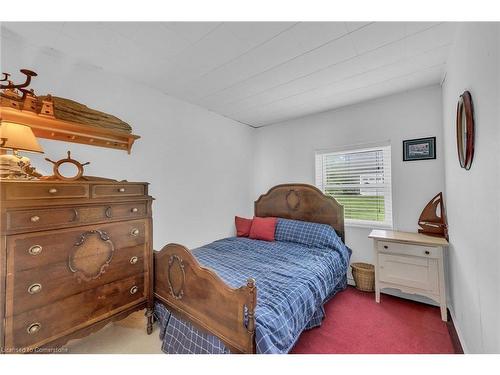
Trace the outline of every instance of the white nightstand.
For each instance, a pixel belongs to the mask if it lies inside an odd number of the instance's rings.
[[[444,248],[448,246],[447,239],[415,233],[380,230],[373,230],[368,236],[374,240],[375,262],[375,294],[376,302],[380,303],[380,291],[384,288],[394,288],[406,293],[423,295],[435,301],[440,305],[442,321],[447,321],[446,292],[444,269]]]

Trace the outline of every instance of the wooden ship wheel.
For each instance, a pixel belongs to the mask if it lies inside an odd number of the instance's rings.
[[[83,176],[85,166],[91,163],[89,162],[81,163],[75,159],[71,158],[71,151],[67,151],[67,157],[59,160],[58,161],[54,161],[48,158],[44,159],[53,164],[53,176],[43,176],[39,177],[39,180],[49,180],[72,181],[118,181],[110,178],[99,177],[93,176]],[[61,166],[62,167],[69,164],[72,165],[76,168],[76,173],[69,175],[61,170]],[[125,182],[126,180],[121,181]]]
[[[48,158],[44,158],[53,164],[53,175],[51,176],[44,177],[44,179],[51,180],[56,180],[73,181],[77,180],[86,179],[87,178],[83,177],[84,166],[90,164],[90,162],[81,163],[76,160],[71,158],[71,151],[67,151],[67,158],[61,159],[57,161],[54,161]],[[66,164],[71,164],[75,166],[77,170],[76,174],[70,176],[63,174],[60,168]]]

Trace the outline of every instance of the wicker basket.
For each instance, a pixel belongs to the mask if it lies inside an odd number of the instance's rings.
[[[355,282],[355,285],[358,290],[369,292],[374,292],[374,267],[372,264],[362,263],[352,263],[351,265],[353,277]]]

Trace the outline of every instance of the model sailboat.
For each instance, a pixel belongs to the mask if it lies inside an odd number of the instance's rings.
[[[441,192],[432,198],[429,202],[424,208],[419,218],[418,225],[422,228],[417,231],[423,234],[434,236],[444,237],[448,240],[448,234],[445,210],[443,197]]]

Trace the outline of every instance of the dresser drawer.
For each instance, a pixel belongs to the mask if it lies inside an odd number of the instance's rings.
[[[378,255],[378,273],[379,281],[412,288],[424,290],[431,293],[438,293],[439,280],[437,259],[410,256],[386,254],[382,253]]]
[[[404,255],[424,257],[429,258],[439,258],[441,255],[441,248],[431,246],[415,245],[382,241],[377,241],[378,252],[393,254],[400,254]]]
[[[92,197],[95,198],[121,197],[126,196],[145,196],[145,185],[141,184],[103,184],[101,185],[97,184],[92,186]]]
[[[106,224],[98,224],[58,230],[7,236],[7,272],[17,272],[21,270],[46,266],[53,263],[67,262],[71,251],[75,249],[76,244],[80,241],[83,234],[93,231],[99,230],[107,234],[115,249],[120,249],[145,244],[148,219],[119,222]]]
[[[141,201],[137,202],[118,204],[111,204],[104,207],[104,216],[108,219],[117,219],[124,220],[147,216],[147,202]]]
[[[7,276],[6,285],[7,300],[14,300],[13,304],[7,305],[6,316],[16,315],[26,311],[52,303],[58,300],[111,282],[129,277],[136,274],[147,272],[145,259],[148,255],[148,248],[144,245],[137,246],[114,250],[111,261],[100,276],[90,280],[80,280],[70,269],[67,261],[52,264],[42,267],[11,273]],[[100,272],[100,264],[107,259],[98,253],[83,260],[95,269],[94,274]]]
[[[146,294],[144,287],[144,275],[140,274],[126,279],[103,285],[94,289],[73,295],[49,305],[17,315],[6,318],[6,326],[5,343],[6,347],[26,348],[32,346],[38,346],[57,338],[77,330],[87,324],[103,319],[128,307],[145,300]]]
[[[88,224],[95,222],[100,222],[110,220],[123,220],[132,219],[145,216],[147,212],[147,206],[146,202],[134,202],[130,203],[91,206],[80,206],[43,209],[17,210],[7,211],[7,231],[35,230],[48,229],[55,227]]]
[[[15,211],[8,211],[6,215],[7,219],[7,231],[17,231],[25,229],[30,230],[34,230],[53,227],[68,224],[78,224],[78,212],[76,208],[68,208],[39,209],[35,209]]]
[[[48,183],[28,184],[20,183],[18,184],[9,184],[4,188],[6,189],[5,196],[7,200],[47,199],[68,198],[89,198],[89,188],[87,184],[64,184],[58,183],[52,184]]]

